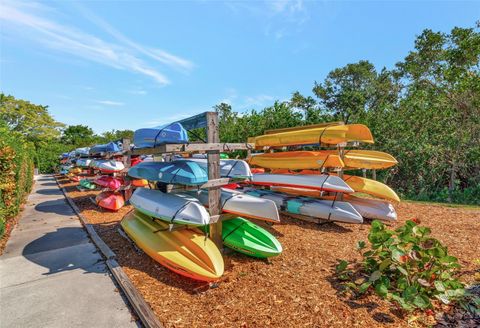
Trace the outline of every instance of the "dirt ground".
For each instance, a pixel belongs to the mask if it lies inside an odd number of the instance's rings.
[[[118,232],[120,220],[132,207],[126,206],[116,213],[104,211],[88,200],[99,192],[93,191],[80,192],[69,180],[59,179],[60,183],[64,186],[89,222],[93,224],[101,237],[117,255],[120,264],[163,323],[168,327],[355,327],[408,327],[408,318],[403,316],[387,302],[373,296],[360,300],[348,300],[338,297],[338,287],[333,278],[335,264],[341,259],[351,260],[360,258],[354,248],[358,240],[366,240],[370,224],[359,225],[335,223],[317,225],[283,217],[282,223],[266,228],[278,238],[284,249],[283,254],[268,261],[251,258],[231,251],[225,255],[225,274],[218,283],[210,287],[202,283],[193,282],[166,269],[138,250]],[[475,260],[480,258],[480,210],[404,202],[396,205],[399,220],[392,227],[399,225],[408,219],[419,218],[422,224],[431,227],[433,236],[448,246],[451,254],[458,257],[462,267],[461,281],[473,282],[475,273],[480,269]],[[434,317],[420,315],[414,325],[434,324]]]

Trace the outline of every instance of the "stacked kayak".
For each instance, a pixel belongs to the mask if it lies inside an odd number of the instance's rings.
[[[93,182],[88,179],[81,179],[79,182],[79,186],[84,189],[87,189],[92,190],[96,188],[96,186]]]
[[[252,156],[249,160],[249,164],[259,166],[264,168],[275,169],[302,170],[306,169],[327,168],[360,169],[384,169],[395,165],[398,163],[394,157],[387,153],[369,150],[346,150],[343,161],[336,150],[322,150],[320,151],[298,151],[270,153],[263,153]]]
[[[153,219],[147,215],[135,210],[126,215],[121,222],[121,226],[127,234],[135,243],[140,248],[153,259],[172,271],[184,276],[201,281],[214,281],[219,279],[223,275],[224,269],[224,264],[222,256],[219,250],[211,240],[205,237],[204,233],[197,229],[184,229],[173,231],[169,231],[167,222]]]
[[[149,148],[157,146],[163,144],[171,144],[188,143],[188,136],[187,132],[180,123],[174,123],[161,126],[154,128],[147,128],[136,130],[134,133],[134,140],[135,148]]]
[[[113,173],[117,173],[121,171],[125,168],[123,163],[119,161],[111,160],[105,160],[107,161],[96,162],[95,167],[97,169],[103,173],[107,173],[108,174]]]
[[[119,153],[120,149],[117,143],[111,142],[110,143],[104,144],[95,145],[89,149],[89,155],[93,156],[97,156],[101,157],[106,155],[108,154],[112,154]]]
[[[263,228],[241,217],[238,217],[222,221],[222,238],[224,245],[234,250],[249,256],[260,258],[267,258],[280,255],[282,251],[282,246],[273,235]],[[204,226],[203,231],[208,232],[208,226]]]
[[[123,196],[121,193],[112,191],[104,191],[96,196],[96,201],[97,205],[103,208],[113,211],[117,211],[124,206],[125,201]]]
[[[163,182],[169,184],[198,185],[205,184],[208,180],[208,174],[196,161],[175,161],[173,162],[142,162],[129,169],[128,174],[131,177],[139,179],[145,179],[149,181]]]
[[[284,132],[275,133],[249,138],[248,143],[254,143],[256,148],[267,147],[281,147],[295,145],[328,144],[334,144],[334,145],[346,142],[356,142],[373,143],[373,137],[367,126],[360,124],[352,124],[348,125],[337,125],[317,127],[302,127]]]
[[[220,173],[221,177],[236,178],[243,179],[247,179],[253,177],[248,163],[242,160],[230,159],[220,159]],[[207,163],[208,163],[206,158],[189,158],[187,159],[178,159],[175,161],[188,161],[197,163],[201,167],[206,171],[208,171]]]
[[[85,168],[89,167],[90,163],[92,160],[88,158],[80,158],[76,160],[76,164],[78,167]]]
[[[221,208],[222,212],[265,221],[276,222],[280,222],[280,218],[278,214],[278,210],[273,202],[267,199],[259,199],[238,191],[222,188],[221,191]],[[200,190],[198,191],[189,191],[175,194],[189,202],[198,202],[208,207],[208,191],[204,190]]]
[[[341,201],[322,200],[305,197],[294,197],[281,193],[268,190],[247,190],[246,194],[253,196],[271,200],[276,204],[279,210],[294,214],[299,214],[334,221],[349,223],[362,223],[363,219],[360,213],[349,203]]]
[[[104,175],[97,178],[93,181],[95,184],[103,188],[107,188],[113,191],[118,190],[123,184],[123,179],[111,176]]]
[[[266,186],[274,186],[297,187],[325,191],[351,193],[355,191],[347,185],[341,178],[327,174],[315,175],[269,174],[253,174],[250,184]]]

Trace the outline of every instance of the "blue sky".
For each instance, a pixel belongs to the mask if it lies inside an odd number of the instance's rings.
[[[1,0],[0,5],[1,42],[0,85],[2,92],[48,106],[56,119],[67,124],[87,124],[97,132],[115,129],[134,129],[159,125],[207,110],[221,101],[228,102],[238,111],[263,108],[277,100],[285,100],[296,90],[309,95],[315,81],[322,81],[331,69],[367,58],[379,68],[385,66],[390,68],[413,48],[414,37],[426,28],[448,32],[453,26],[472,27],[480,17],[480,1],[464,2],[362,1],[228,1],[91,1],[85,2],[61,1],[26,2]]]

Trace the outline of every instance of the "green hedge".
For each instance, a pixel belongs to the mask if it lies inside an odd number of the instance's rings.
[[[4,233],[9,220],[13,217],[18,214],[20,207],[31,190],[33,182],[33,160],[35,152],[32,143],[26,142],[21,134],[11,131],[4,123],[0,122],[0,238]]]

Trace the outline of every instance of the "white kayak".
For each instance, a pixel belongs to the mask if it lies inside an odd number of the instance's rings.
[[[275,222],[280,222],[280,219],[277,208],[274,202],[267,199],[263,199],[248,195],[244,193],[232,190],[221,188],[221,207],[223,212],[260,220]],[[189,200],[196,199],[203,205],[208,206],[208,191],[204,190],[197,191],[189,191],[176,194]]]
[[[252,173],[251,172],[250,167],[246,161],[233,159],[220,159],[220,173],[221,177],[236,178],[243,178],[248,179],[252,177]],[[193,161],[199,164],[204,170],[208,171],[207,159],[203,158],[185,158],[183,159],[176,159],[176,161],[180,161],[185,160]]]
[[[85,158],[84,158],[80,158],[76,160],[76,165],[82,167],[88,167],[91,161],[93,160]]]
[[[164,193],[159,190],[155,190],[143,188],[137,188],[129,200],[133,207],[134,207],[139,211],[149,216],[163,220],[172,223],[190,225],[205,225],[210,223],[210,216],[207,210],[196,200],[191,200],[172,194]]]
[[[342,201],[322,200],[305,197],[297,197],[282,193],[265,190],[256,190],[252,189],[245,192],[248,193],[247,194],[265,199],[269,199],[275,202],[279,210],[294,214],[299,214],[334,221],[349,223],[362,223],[363,221],[362,215],[350,204],[347,202]]]
[[[329,175],[325,174],[317,175],[286,174],[285,174],[254,174],[251,179],[251,183],[256,185],[275,186],[285,186],[319,190],[333,192],[352,193],[355,191],[345,183],[342,179],[337,176]]]
[[[110,160],[111,161],[106,161],[98,163],[96,167],[98,169],[106,173],[110,173],[122,171],[125,168],[123,163],[118,161]]]
[[[365,218],[382,220],[387,221],[395,221],[397,218],[397,214],[392,204],[388,202],[383,200],[362,198],[349,195],[345,195],[343,200],[349,203]]]

